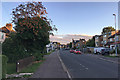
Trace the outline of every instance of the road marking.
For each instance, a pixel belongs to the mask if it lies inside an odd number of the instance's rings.
[[[61,63],[64,70],[67,74],[69,79],[72,80],[72,78],[70,74],[65,65],[60,57],[58,53],[60,52],[58,50],[57,55]]]
[[[103,58],[99,58],[99,59],[110,62],[114,63],[118,63],[119,65],[119,63],[115,61],[109,60]]]
[[[81,64],[80,65],[86,69],[87,71],[88,69],[88,68]],[[80,70],[82,70],[81,68]]]
[[[88,68],[84,68],[87,69],[88,71]]]

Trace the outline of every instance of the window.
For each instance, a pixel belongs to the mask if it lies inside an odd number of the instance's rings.
[[[110,35],[111,35],[111,32],[107,33]]]
[[[97,39],[98,39],[98,37],[94,38]]]
[[[110,37],[110,41],[113,41],[112,37],[111,39]]]
[[[103,36],[106,37],[106,35]]]
[[[116,41],[119,41],[119,37],[117,35],[116,37]]]

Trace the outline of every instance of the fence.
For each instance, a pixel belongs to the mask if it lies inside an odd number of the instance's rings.
[[[34,59],[35,59],[34,56],[30,56],[32,57],[28,57],[17,61],[16,66],[16,71],[19,72],[24,68],[33,63]]]

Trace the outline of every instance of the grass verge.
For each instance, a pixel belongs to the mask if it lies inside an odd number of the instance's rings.
[[[36,70],[40,65],[41,64],[42,64],[45,59],[40,60],[42,61],[37,61],[35,62],[31,65],[25,68],[21,71],[18,73],[16,71],[16,64],[14,63],[7,63],[7,74],[13,74],[26,73],[32,73],[36,71]]]
[[[16,73],[16,64],[14,63],[7,63],[7,74],[11,74]]]
[[[50,55],[51,53],[55,51],[56,50],[52,50],[52,51],[45,54],[46,55]]]
[[[40,65],[41,64],[42,64],[45,59],[41,60],[40,62],[36,62],[29,66],[23,69],[21,69],[23,70],[18,73],[32,73],[36,71]]]

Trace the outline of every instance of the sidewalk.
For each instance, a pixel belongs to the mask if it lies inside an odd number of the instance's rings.
[[[41,64],[37,71],[33,74],[31,78],[68,78],[67,73],[64,71],[60,61],[57,54],[58,54],[58,51],[56,51],[54,52],[49,55],[45,56],[46,60],[46,61],[42,63],[44,64]]]

